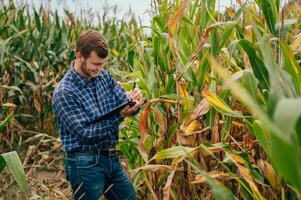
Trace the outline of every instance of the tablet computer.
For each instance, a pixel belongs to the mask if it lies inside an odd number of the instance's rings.
[[[131,106],[132,106],[136,103],[131,101],[127,101],[117,106],[103,115],[104,116],[106,116],[116,112],[119,112],[128,105]]]
[[[105,118],[106,117],[117,112],[119,112],[128,105],[131,106],[135,105],[135,102],[131,101],[127,100],[129,101],[124,102],[121,104],[115,107],[106,113],[96,119],[91,122],[92,123],[94,123]]]

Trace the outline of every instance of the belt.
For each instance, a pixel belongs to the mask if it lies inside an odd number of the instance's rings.
[[[117,150],[114,148],[110,148],[106,149],[99,149],[92,151],[78,151],[66,152],[67,156],[69,157],[76,154],[84,153],[93,154],[106,156],[110,157],[111,156],[118,155],[122,155],[121,151]]]

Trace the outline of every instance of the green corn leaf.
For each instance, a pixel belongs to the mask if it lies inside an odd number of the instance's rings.
[[[171,138],[176,132],[179,127],[179,124],[175,123],[177,124],[173,124],[173,125],[169,127],[169,129],[167,133],[168,138]],[[168,140],[165,141],[168,142]]]
[[[1,155],[0,158],[0,174],[5,167],[6,165],[6,163],[3,157]]]
[[[160,38],[156,36],[154,36],[153,43],[153,48],[154,52],[153,50],[154,56],[153,54],[154,60],[156,65],[158,65],[159,61],[160,49]]]
[[[41,31],[41,24],[40,17],[34,8],[34,15],[36,26],[39,31]]]
[[[153,22],[153,27],[157,26],[159,29],[159,30],[163,32],[166,27],[161,21],[161,17],[158,15],[154,17],[153,17],[152,21],[153,20],[152,24]]]
[[[242,39],[239,43],[248,55],[254,74],[259,81],[262,88],[268,90],[269,88],[269,76],[268,71],[265,66],[263,60],[258,57],[254,47],[248,40]]]
[[[218,55],[219,51],[219,40],[220,38],[218,37],[217,28],[213,28],[212,32],[210,36],[211,48],[211,52],[214,57],[216,57]]]
[[[236,26],[235,22],[234,24],[229,23],[231,24],[230,25],[226,27],[223,31],[223,35],[221,37],[221,42],[219,44],[219,50],[223,48],[225,45],[227,41],[229,41],[231,34],[232,36],[233,31]]]
[[[273,113],[278,100],[285,96],[288,97],[293,97],[296,95],[296,91],[294,87],[293,88],[293,83],[291,79],[288,77],[287,72],[282,69],[276,61],[273,52],[273,50],[269,41],[269,38],[265,35],[262,36],[260,32],[259,32],[257,28],[253,28],[260,47],[261,52],[263,57],[263,61],[268,70],[270,83],[269,108],[268,112],[272,117],[272,113]]]
[[[295,87],[297,92],[300,97],[301,95],[301,69],[297,62],[295,57],[290,47],[283,41],[280,42],[281,46],[284,60],[285,61],[284,66],[285,70],[291,75],[294,82]]]
[[[226,120],[222,130],[221,133],[221,137],[222,141],[226,141],[225,140],[229,135],[231,128],[232,122],[232,118],[230,116],[226,116]]]
[[[151,91],[152,97],[158,97],[159,95],[159,90],[157,82],[157,80],[155,72],[155,66],[153,65],[151,65],[151,67],[148,78],[148,83],[147,81],[148,86],[148,90]]]
[[[197,78],[197,82],[198,90],[202,90],[201,89],[203,86],[207,72],[209,67],[208,58],[209,52],[207,51],[203,56],[199,64],[196,77]]]
[[[155,156],[151,159],[160,159],[173,158],[186,155],[197,149],[197,148],[188,147],[180,146],[176,146],[166,149],[163,150],[155,154]]]
[[[0,133],[3,131],[6,126],[10,121],[13,115],[13,112],[11,112],[6,118],[5,120],[0,123]]]
[[[193,15],[194,17],[196,12],[198,5],[199,7],[199,0],[195,0],[193,3],[193,5],[191,7],[189,14],[189,18],[192,19],[193,17]]]
[[[215,11],[215,7],[216,1],[209,0],[205,0],[201,2],[203,3],[202,4],[200,13],[202,13],[200,23],[201,21],[201,32],[203,32],[208,25],[212,20],[214,20],[213,16]]]
[[[244,86],[252,96],[256,98],[257,96],[258,98],[258,91],[256,83],[256,79],[255,79],[254,75],[250,69],[250,71],[244,70],[243,72],[243,76],[241,78]]]
[[[268,155],[272,155],[269,153],[271,152],[270,147],[271,149],[270,139],[270,135],[268,131],[264,128],[264,126],[261,121],[257,120],[256,119],[253,123],[253,127],[255,136],[259,141],[259,142],[262,146],[265,151]]]
[[[274,34],[275,32],[275,27],[277,18],[277,14],[275,8],[276,5],[275,5],[273,0],[255,0],[258,5],[262,11],[262,12],[264,15],[266,22],[271,33]]]
[[[276,134],[271,134],[271,157],[273,164],[274,168],[278,171],[278,173],[294,186],[300,193],[301,191],[301,174],[300,147],[296,146],[292,144],[288,143],[275,135]]]
[[[292,134],[296,126],[298,120],[301,116],[301,98],[295,98],[297,99],[289,98],[282,98],[278,103],[275,110],[274,116],[274,120],[275,122],[284,133],[288,134]]]
[[[12,174],[14,178],[23,191],[28,194],[29,192],[29,188],[25,178],[25,173],[20,159],[18,155],[14,150],[13,152],[11,152],[5,153],[0,155],[5,161],[7,166]]]

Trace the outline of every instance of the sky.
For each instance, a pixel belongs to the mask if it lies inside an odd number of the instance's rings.
[[[65,1],[59,0],[28,0],[26,1],[32,4],[37,8],[42,4],[52,10],[56,8],[63,14],[63,8],[68,8],[68,10],[72,11],[80,15],[79,12],[81,9],[88,10],[94,12],[102,12],[102,7],[110,5],[117,5],[118,9],[116,15],[117,18],[121,19],[128,16],[128,11],[131,7],[132,12],[137,18],[141,20],[142,24],[148,25],[150,21],[150,17],[148,11],[151,7],[151,0],[92,0],[94,1],[88,0],[63,0]],[[231,3],[231,0],[220,0],[220,7],[222,11],[227,5],[228,7]],[[110,15],[114,15],[112,11]],[[235,0],[232,1],[235,2]]]

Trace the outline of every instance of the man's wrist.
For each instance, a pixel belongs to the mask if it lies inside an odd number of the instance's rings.
[[[140,109],[139,107],[137,110],[130,113],[128,113],[120,111],[120,115],[124,118],[127,117],[134,116],[139,113]]]
[[[120,113],[121,117],[125,118],[126,116],[126,114],[124,112],[120,111]]]

